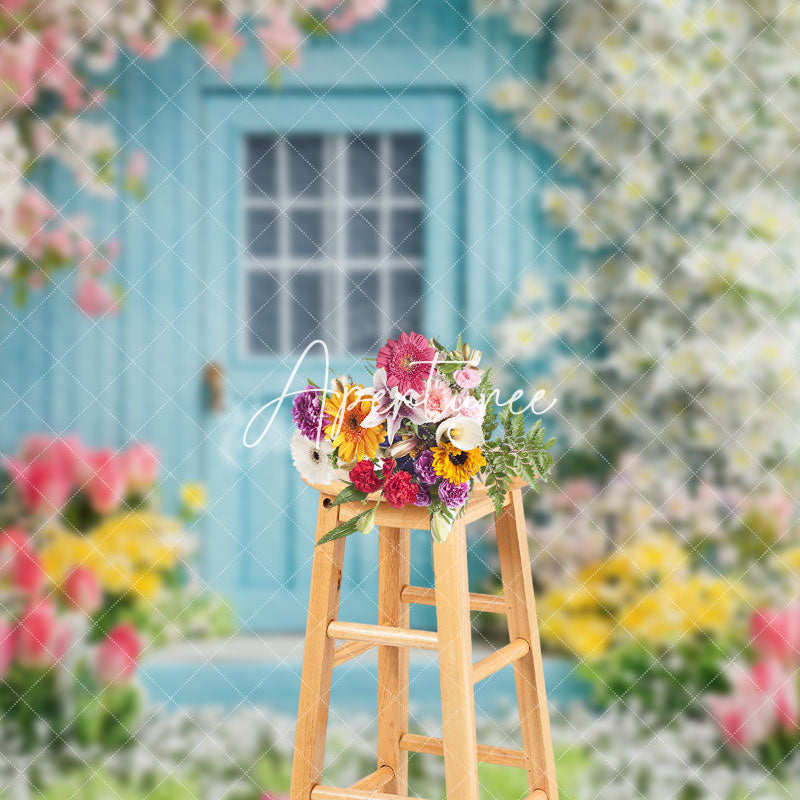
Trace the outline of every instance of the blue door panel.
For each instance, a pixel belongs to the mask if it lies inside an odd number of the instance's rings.
[[[240,441],[245,424],[254,411],[280,394],[299,354],[277,357],[247,356],[242,345],[244,322],[241,257],[242,143],[247,134],[382,132],[415,132],[424,136],[425,197],[423,280],[424,331],[448,339],[459,329],[462,288],[461,184],[462,176],[460,114],[464,102],[458,92],[409,92],[402,96],[332,93],[320,98],[308,92],[286,92],[271,96],[212,93],[205,99],[204,196],[208,214],[204,222],[203,243],[208,306],[203,333],[205,353],[224,364],[228,405],[222,414],[208,417],[204,461],[214,503],[206,522],[205,571],[212,584],[231,598],[244,627],[261,631],[303,630],[305,623],[318,496],[300,480],[291,462],[288,442],[294,430],[286,404],[263,443],[250,451]],[[378,537],[354,535],[347,540],[341,611],[347,619],[376,621]],[[429,535],[414,536],[412,579],[417,584],[431,584]],[[320,355],[307,358],[292,390],[301,389],[306,376],[322,381],[324,365]],[[345,372],[364,379],[361,362],[334,358],[330,366],[334,374]],[[434,616],[431,608],[414,610],[415,624],[429,624]]]

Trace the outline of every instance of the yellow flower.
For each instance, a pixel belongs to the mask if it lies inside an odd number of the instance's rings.
[[[432,448],[433,458],[432,466],[435,473],[453,483],[465,483],[487,463],[479,448],[463,451],[448,442],[439,446]]]
[[[325,413],[331,418],[331,422],[325,428],[325,434],[330,439],[334,448],[338,450],[338,459],[342,464],[360,460],[365,457],[374,458],[378,447],[385,434],[384,425],[368,428],[361,427],[361,423],[372,409],[372,396],[363,394],[363,386],[344,386],[341,392],[337,391],[327,397],[325,404]]]
[[[154,599],[159,593],[162,587],[162,581],[158,574],[151,570],[134,575],[131,584],[131,590],[142,597],[148,600]]]
[[[187,483],[182,486],[180,492],[180,496],[182,504],[191,514],[196,515],[203,511],[207,506],[208,501],[206,488],[204,484],[200,483]]]

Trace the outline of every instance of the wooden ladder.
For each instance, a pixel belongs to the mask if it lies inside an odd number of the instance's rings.
[[[530,793],[525,800],[558,800],[557,787],[520,485],[516,481],[500,515],[495,515],[503,596],[475,594],[468,591],[466,524],[495,512],[483,487],[477,487],[463,516],[458,520],[445,544],[432,543],[435,590],[410,585],[410,530],[429,528],[427,509],[408,507],[398,510],[381,501],[375,515],[379,530],[379,589],[377,626],[338,620],[338,609],[345,543],[344,538],[315,547],[290,794],[290,800],[388,800],[408,797],[408,752],[425,753],[444,756],[447,800],[479,800],[478,761],[526,769]],[[322,771],[333,669],[377,645],[378,655],[377,770],[346,789],[322,785]],[[513,664],[524,747],[523,751],[477,744],[473,686],[508,664]],[[408,730],[409,651],[411,647],[439,651],[443,738],[411,734]],[[472,660],[470,610],[506,614],[510,642],[474,664]],[[339,487],[320,488],[316,539],[364,509],[362,504],[330,505]],[[409,607],[412,603],[436,606],[438,632],[409,629]]]

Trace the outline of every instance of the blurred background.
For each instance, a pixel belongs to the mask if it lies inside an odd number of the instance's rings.
[[[562,799],[759,800],[800,797],[800,533],[798,529],[798,343],[797,187],[800,183],[800,3],[771,0],[566,0],[232,0],[0,1],[0,645],[0,798],[275,800],[287,795],[317,500],[291,467],[287,408],[259,448],[240,444],[248,418],[280,393],[306,344],[324,338],[336,373],[362,374],[362,360],[400,330],[417,330],[448,343],[462,333],[509,390],[543,388],[558,401],[544,421],[559,438],[553,480],[526,502]],[[374,769],[374,663],[366,656],[336,673],[327,760],[330,783],[346,786]],[[342,617],[376,621],[377,536],[348,539]],[[518,747],[512,674],[504,669],[478,689],[479,740]],[[411,708],[413,730],[435,732],[440,723],[437,661],[412,656]],[[481,591],[500,591],[492,527],[470,531],[470,581]],[[485,799],[516,800],[527,795],[523,773],[484,766],[481,779]],[[443,798],[443,768],[436,756],[412,760],[412,790],[428,800]],[[475,651],[487,652],[508,634],[488,615],[475,615]],[[430,538],[421,533],[413,544],[414,583],[430,585]],[[319,353],[307,358],[292,390],[325,378]],[[433,626],[430,609],[415,609],[414,626]]]

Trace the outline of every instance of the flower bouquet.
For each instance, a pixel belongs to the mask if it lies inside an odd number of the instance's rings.
[[[356,532],[368,533],[373,529],[377,501],[384,500],[396,509],[411,505],[430,508],[430,529],[435,540],[445,541],[455,521],[463,512],[477,481],[482,481],[499,514],[513,478],[520,476],[534,486],[548,474],[553,462],[550,449],[555,439],[547,440],[540,420],[526,431],[522,413],[513,411],[510,401],[498,414],[498,391],[492,387],[491,370],[479,371],[480,353],[458,339],[455,349],[449,350],[437,341],[414,332],[401,334],[378,350],[371,388],[355,383],[349,378],[337,378],[329,389],[310,384],[293,398],[292,417],[297,427],[291,445],[294,464],[305,481],[320,486],[344,479],[346,485],[335,498],[334,505],[361,500],[367,507],[362,513],[336,527],[319,540],[320,544]]]

